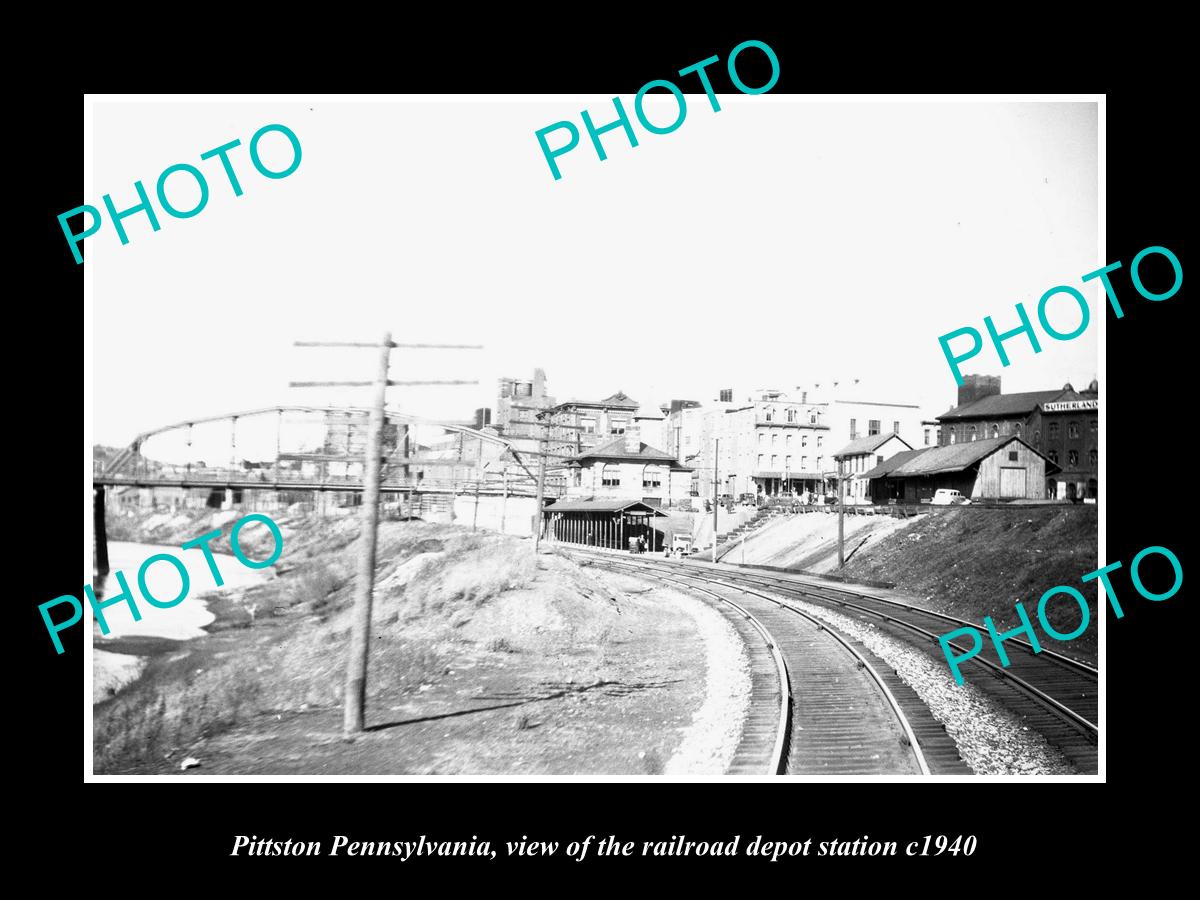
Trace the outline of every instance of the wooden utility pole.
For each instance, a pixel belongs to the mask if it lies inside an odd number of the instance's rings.
[[[389,331],[379,343],[347,342],[294,342],[297,347],[344,347],[377,349],[379,353],[377,375],[373,382],[356,382],[319,381],[290,382],[290,387],[374,387],[373,401],[369,410],[368,433],[363,455],[364,474],[362,504],[362,530],[345,681],[343,732],[347,738],[364,731],[366,689],[376,556],[384,425],[386,418],[386,391],[389,386],[406,385],[457,385],[478,383],[473,381],[390,381],[388,377],[390,351],[398,347],[418,349],[482,349],[480,345],[399,344],[392,342]],[[347,441],[350,437],[352,413],[347,411]],[[347,458],[352,454],[348,445]]]
[[[718,497],[719,483],[718,475],[719,467],[719,438],[714,440],[714,464],[713,468],[714,472],[713,483],[714,494],[713,497],[713,530],[714,528],[712,551],[712,563],[717,562],[717,539],[718,517],[719,501]]]
[[[841,570],[844,566],[844,491],[843,486],[844,482],[843,471],[844,460],[838,459],[838,566]]]
[[[506,516],[506,511],[508,492],[508,467],[506,463],[503,473],[502,501],[500,515],[500,525],[499,530],[501,534],[505,534]]]
[[[546,472],[546,448],[549,440],[544,436],[539,443],[540,450],[537,476],[534,529],[535,543],[535,554],[539,551],[542,528],[544,487]],[[548,427],[548,422],[544,427]]]
[[[345,685],[344,732],[348,735],[363,732],[370,627],[372,611],[377,537],[380,469],[382,454],[382,437],[390,352],[392,344],[390,333],[385,333],[381,344],[365,452],[364,485],[358,573],[356,581]]]

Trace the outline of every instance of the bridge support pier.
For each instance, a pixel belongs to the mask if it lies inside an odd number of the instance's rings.
[[[94,544],[95,566],[97,581],[101,581],[110,571],[106,533],[105,488],[103,485],[94,487],[93,507],[94,521]]]

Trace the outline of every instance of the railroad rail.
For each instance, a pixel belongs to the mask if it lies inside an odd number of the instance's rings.
[[[1010,648],[1010,665],[1003,667],[990,644],[974,658],[961,664],[972,684],[1034,728],[1084,774],[1098,772],[1098,671],[1085,663],[1046,649],[1037,654],[1026,641],[1008,641],[1025,652]],[[718,574],[731,585],[758,587],[878,623],[879,630],[917,647],[944,664],[944,657],[937,639],[950,623],[956,627],[973,624],[955,617],[841,585],[832,585],[802,576],[749,571],[701,562],[652,559],[633,564],[682,577]],[[965,647],[950,643],[960,654]]]
[[[969,772],[948,736],[915,697],[899,701],[894,690],[907,689],[896,676],[884,677],[871,659],[826,624],[784,600],[717,579],[679,572],[664,572],[645,561],[637,562],[612,554],[571,550],[565,552],[585,558],[589,564],[642,576],[653,570],[657,579],[703,595],[737,611],[772,648],[777,657],[778,695],[784,704],[767,770],[775,774],[932,774],[922,744],[927,741],[937,747],[936,760],[939,771]],[[765,738],[753,707],[755,699],[761,705],[765,686],[752,658],[752,716],[730,769],[732,775],[747,770],[747,758],[753,758]],[[913,711],[925,717],[915,728],[909,717]],[[733,590],[741,595],[736,601],[726,595]],[[708,582],[704,588],[690,582]]]

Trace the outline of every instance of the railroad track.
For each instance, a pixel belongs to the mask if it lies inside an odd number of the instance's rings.
[[[961,664],[964,677],[1043,736],[1083,774],[1098,772],[1098,673],[1095,667],[1047,649],[1035,654],[1030,643],[1015,639],[1005,642],[1011,664],[1003,666],[985,634],[984,648],[978,656]],[[792,597],[876,624],[879,630],[922,650],[942,664],[946,663],[937,637],[955,628],[978,624],[857,589],[831,585],[802,576],[741,570],[706,563],[653,559],[633,564],[684,578],[714,577],[742,588],[761,588],[786,597]],[[963,654],[968,648],[955,641],[950,645]]]
[[[930,774],[935,771],[969,773],[950,738],[915,695],[887,668],[816,618],[786,601],[718,579],[672,572],[616,556],[572,550],[567,552],[602,568],[643,576],[652,571],[657,579],[713,599],[746,641],[750,653],[752,690],[750,715],[728,774],[840,774]],[[770,651],[771,662],[768,666],[764,648]]]

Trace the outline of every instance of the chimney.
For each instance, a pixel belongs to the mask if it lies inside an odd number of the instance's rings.
[[[964,376],[963,384],[958,387],[957,395],[958,399],[957,406],[962,406],[988,396],[1001,394],[1001,376],[970,374]]]
[[[626,427],[624,435],[624,448],[626,453],[639,453],[641,448],[641,439],[640,426],[635,422],[630,422]]]

